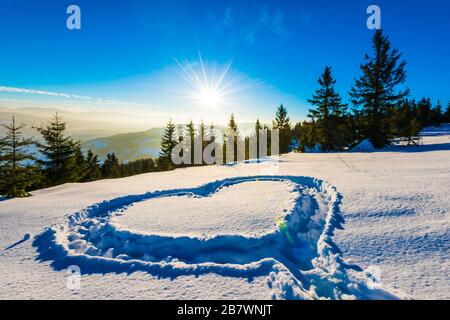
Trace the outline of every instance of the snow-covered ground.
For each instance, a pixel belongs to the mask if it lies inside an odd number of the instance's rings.
[[[450,299],[449,251],[450,199],[448,184],[450,180],[450,125],[439,128],[431,128],[424,133],[423,145],[414,147],[397,147],[370,153],[289,154],[281,157],[279,165],[271,160],[255,163],[180,169],[173,172],[155,173],[114,180],[106,180],[83,184],[70,184],[34,192],[34,197],[0,201],[0,298],[101,299],[124,298],[177,299],[270,298],[325,298],[352,299],[409,297],[420,299]],[[82,274],[80,290],[70,290],[67,286],[69,264],[80,266]]]
[[[274,213],[278,213],[284,216],[294,208],[296,199],[293,186],[285,182],[263,181],[254,181],[223,188],[212,197],[205,197],[201,198],[190,195],[185,196],[165,197],[138,202],[126,208],[125,213],[117,212],[110,221],[119,228],[129,230],[135,233],[156,233],[160,235],[185,236],[208,238],[217,235],[229,235],[260,236],[274,232],[278,229],[274,221]]]

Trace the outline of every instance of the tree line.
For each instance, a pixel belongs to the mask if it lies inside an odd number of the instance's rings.
[[[28,196],[28,192],[31,190],[54,186],[70,182],[86,182],[109,178],[116,178],[149,172],[158,170],[152,158],[148,158],[122,163],[114,153],[107,154],[106,158],[103,162],[90,150],[83,153],[80,142],[65,134],[66,124],[59,115],[55,114],[48,124],[34,128],[41,136],[40,141],[24,137],[22,131],[26,125],[22,123],[17,125],[14,116],[10,124],[1,124],[6,134],[0,140],[0,195],[8,197],[21,197]]]
[[[351,107],[344,103],[342,96],[336,91],[336,83],[330,66],[326,66],[318,81],[318,87],[308,102],[311,106],[307,120],[292,125],[287,110],[283,105],[278,107],[275,117],[271,125],[261,123],[260,119],[256,120],[253,132],[259,147],[259,134],[262,130],[267,134],[268,146],[268,155],[270,155],[271,129],[277,129],[279,133],[279,154],[294,151],[304,152],[309,150],[334,151],[347,150],[366,138],[377,148],[381,148],[396,140],[409,145],[417,143],[420,130],[426,126],[450,123],[450,102],[445,111],[440,102],[433,106],[429,97],[417,101],[409,98],[409,90],[403,87],[406,80],[406,63],[397,49],[392,48],[389,38],[379,29],[374,35],[372,43],[373,55],[366,54],[364,63],[360,65],[361,72],[349,92]],[[30,190],[53,186],[69,182],[85,182],[108,178],[116,178],[149,172],[170,170],[187,164],[175,166],[172,161],[171,156],[176,145],[185,141],[190,141],[192,151],[196,141],[201,141],[201,151],[211,142],[220,143],[224,156],[231,148],[235,155],[233,161],[237,161],[237,143],[245,144],[245,160],[250,158],[248,151],[250,137],[241,137],[234,113],[230,116],[226,129],[219,134],[213,124],[207,126],[202,122],[196,127],[192,120],[186,125],[175,125],[171,120],[166,126],[161,139],[161,152],[156,159],[148,158],[122,163],[114,153],[109,153],[102,163],[92,151],[83,152],[80,143],[65,134],[66,124],[57,114],[46,125],[35,128],[42,138],[39,142],[29,138],[24,138],[21,131],[26,125],[16,124],[14,116],[10,124],[1,124],[6,133],[0,140],[0,195],[11,197],[27,196]],[[191,152],[190,156],[193,165],[195,154]]]

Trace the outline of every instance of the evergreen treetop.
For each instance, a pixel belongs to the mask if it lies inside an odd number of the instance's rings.
[[[308,116],[317,124],[317,143],[321,146],[322,150],[328,151],[331,150],[340,150],[348,143],[347,138],[345,122],[344,118],[347,112],[347,105],[343,103],[340,95],[336,92],[335,87],[336,81],[332,75],[331,67],[326,66],[324,71],[320,78],[318,79],[319,87],[315,92],[312,98],[307,101],[316,108],[310,109]]]
[[[361,108],[361,119],[364,123],[365,134],[371,141],[375,147],[382,147],[389,143],[389,138],[388,125],[385,120],[389,112],[408,95],[409,90],[401,90],[397,88],[406,81],[406,61],[401,59],[401,53],[396,49],[392,49],[390,40],[381,30],[377,30],[373,38],[373,46],[374,56],[365,55],[366,62],[360,66],[362,74],[359,78],[355,79],[355,83],[350,92],[351,100],[355,107]]]
[[[39,178],[38,170],[33,164],[35,159],[30,153],[30,147],[34,145],[33,139],[25,139],[21,131],[27,125],[23,124],[16,125],[15,116],[10,124],[0,124],[6,131],[6,135],[0,141],[0,194],[10,197],[23,197],[28,195],[27,188],[38,182]]]
[[[285,153],[289,151],[289,147],[291,142],[291,129],[290,118],[289,120],[287,109],[281,104],[278,108],[276,112],[276,116],[273,122],[273,129],[277,129],[279,132],[279,153]],[[272,142],[271,132],[268,132],[268,139],[271,145],[276,142]]]
[[[168,170],[174,167],[173,166],[171,158],[173,150],[177,144],[175,133],[176,128],[171,119],[167,124],[161,139],[161,150],[158,161],[158,165],[159,169],[164,170]]]
[[[39,159],[37,161],[43,168],[48,181],[52,184],[55,184],[74,181],[73,170],[76,170],[76,162],[74,157],[79,147],[79,142],[76,142],[70,137],[65,136],[66,123],[62,121],[61,117],[56,113],[46,126],[37,127],[36,129],[42,136],[45,142],[43,143],[37,143],[40,152],[43,154],[44,158]]]

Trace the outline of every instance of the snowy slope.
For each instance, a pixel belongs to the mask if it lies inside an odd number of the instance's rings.
[[[84,184],[70,184],[35,192],[32,198],[0,201],[0,269],[9,271],[0,274],[0,298],[63,298],[67,299],[154,298],[265,298],[388,298],[401,297],[450,299],[449,258],[450,198],[447,191],[450,174],[450,127],[425,133],[422,146],[365,153],[315,154],[290,154],[282,157],[278,166],[271,161],[256,163],[183,169],[165,173],[155,173],[114,180],[107,180]],[[70,264],[80,265],[83,274],[80,291],[72,291],[66,288],[67,274],[65,268]]]

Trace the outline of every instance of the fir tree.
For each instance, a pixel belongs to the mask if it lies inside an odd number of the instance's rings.
[[[237,122],[236,122],[234,114],[231,114],[230,117],[229,122],[228,120],[227,132],[232,135],[239,136],[239,132]]]
[[[261,124],[259,119],[257,119],[255,125],[255,129],[256,147],[256,156],[258,160],[260,157],[259,151],[260,145],[260,133],[263,128]]]
[[[438,101],[437,105],[433,108],[431,109],[430,118],[430,124],[436,126],[440,126],[444,121],[443,107],[442,106],[440,101]]]
[[[86,173],[84,179],[84,181],[93,181],[98,180],[102,178],[102,175],[99,163],[98,156],[93,154],[92,150],[88,150],[86,161],[87,165]]]
[[[423,128],[430,125],[431,121],[431,109],[432,107],[430,98],[422,98],[419,102],[417,106],[417,117],[420,124],[421,128]]]
[[[73,164],[74,162],[72,173],[71,171],[71,176],[70,180],[73,181],[84,181],[88,173],[89,168],[88,167],[88,163],[81,149],[80,143],[76,143],[74,147],[74,151]]]
[[[201,150],[203,156],[203,152],[207,145],[207,128],[202,119],[201,121],[198,130],[199,135],[199,139],[201,143]]]
[[[305,121],[301,124],[297,124],[296,129],[297,133],[299,134],[297,138],[298,140],[298,147],[299,151],[304,152],[308,151],[308,149],[314,149],[317,143],[319,135],[317,131],[317,127],[313,119],[311,122]]]
[[[446,109],[444,116],[444,119],[446,123],[450,123],[450,102],[449,102]]]
[[[151,158],[146,158],[144,159],[140,159],[120,164],[120,168],[123,176],[129,176],[156,171],[155,161]]]
[[[391,131],[395,137],[398,137],[400,141],[408,145],[417,144],[419,141],[420,124],[417,118],[417,108],[415,102],[413,101],[404,100],[395,107],[390,123],[391,125]]]
[[[66,123],[62,121],[58,114],[56,114],[47,126],[43,126],[36,128],[37,130],[42,136],[45,142],[36,144],[40,151],[44,156],[44,158],[37,161],[42,167],[47,181],[49,185],[55,185],[61,183],[77,181],[72,172],[77,171],[75,155],[80,145],[71,138],[64,135],[66,128]]]
[[[113,153],[108,153],[106,158],[101,168],[102,174],[104,178],[118,178],[122,176],[121,167],[118,157]]]
[[[265,136],[267,139],[266,143],[267,149],[267,156],[271,156],[272,154],[271,146],[272,144],[272,131],[268,124],[264,124],[262,130],[265,135]]]
[[[294,126],[291,134],[293,138],[297,143],[297,146],[296,151],[305,151],[301,149],[300,138],[303,128],[302,129],[302,124],[303,123],[299,122],[294,125]]]
[[[23,197],[28,195],[27,189],[37,183],[39,179],[39,171],[33,164],[29,164],[35,160],[30,153],[29,148],[34,145],[34,140],[23,138],[21,130],[25,127],[25,124],[17,125],[13,116],[11,124],[1,124],[6,131],[5,137],[0,140],[0,194],[9,197]]]
[[[194,160],[195,142],[196,135],[195,126],[192,120],[190,120],[190,121],[186,126],[186,135],[187,141],[190,141],[190,146],[189,151],[191,162],[191,164],[194,164]]]
[[[287,110],[283,105],[280,105],[276,112],[276,117],[273,123],[273,129],[279,130],[279,150],[281,154],[289,152],[289,148],[291,141],[291,128],[290,121]]]
[[[175,135],[175,126],[170,119],[166,126],[165,130],[161,139],[161,151],[157,163],[158,169],[162,171],[169,170],[173,169],[173,165],[171,157],[172,156],[172,152],[175,147],[177,143]]]
[[[407,61],[401,61],[401,55],[397,49],[392,49],[390,41],[387,36],[384,36],[381,30],[377,30],[373,38],[373,48],[375,52],[373,58],[366,54],[366,63],[361,64],[362,76],[355,80],[355,84],[350,92],[350,96],[355,107],[362,107],[361,113],[361,118],[366,137],[369,138],[375,147],[382,147],[389,143],[390,134],[389,129],[388,117],[393,108],[407,96],[409,90],[397,90],[397,87],[405,82],[406,78],[405,66]]]
[[[238,149],[238,145],[240,138],[238,126],[236,121],[235,118],[234,114],[231,114],[224,137],[224,157],[226,157],[227,151],[230,155],[232,152],[233,156],[232,162],[233,161],[235,162],[238,161],[238,155],[237,153]]]
[[[263,128],[259,119],[257,119],[255,125],[255,133],[259,133],[259,131]]]
[[[308,102],[313,105],[316,109],[310,109],[308,117],[314,120],[316,124],[318,133],[318,142],[324,151],[337,150],[341,150],[348,144],[346,133],[345,118],[347,107],[347,105],[342,103],[342,100],[340,96],[335,90],[336,81],[333,77],[331,71],[331,67],[327,66],[318,81],[320,87]]]

